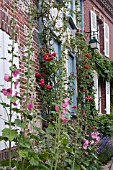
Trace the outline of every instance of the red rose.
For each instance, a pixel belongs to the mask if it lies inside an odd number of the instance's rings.
[[[43,87],[45,84],[45,83],[44,79],[41,79],[39,83],[39,85]]]
[[[51,54],[50,53],[46,53],[44,56],[44,60],[46,61],[50,61],[54,59],[53,58]]]
[[[93,130],[96,128],[93,126],[90,128]]]
[[[86,54],[87,59],[88,58],[91,58],[90,54]]]
[[[73,109],[76,109],[78,107],[76,106],[72,106]]]
[[[53,55],[51,56],[56,57],[56,53],[55,52],[51,54]]]
[[[36,72],[35,77],[40,78],[41,76],[41,74],[40,73],[37,73]]]
[[[89,69],[89,66],[87,65],[85,65],[84,68]]]
[[[81,91],[86,92],[86,90],[84,89]]]
[[[86,78],[89,78],[89,75],[86,75]]]
[[[93,100],[92,96],[87,96],[86,95],[85,100],[89,100],[92,101]]]
[[[85,117],[86,117],[86,113],[83,113],[82,116]]]
[[[46,85],[47,90],[48,89],[51,89],[52,87],[52,86],[48,84],[49,85]]]

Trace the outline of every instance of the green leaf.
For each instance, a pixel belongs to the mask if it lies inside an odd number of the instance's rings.
[[[24,157],[22,158],[27,158],[28,156],[28,151],[26,150],[19,150],[18,154],[19,152],[19,156]]]
[[[15,122],[13,122],[17,125],[16,126],[23,128],[27,127],[26,126],[26,124],[19,119],[15,119]]]
[[[40,165],[39,164],[39,159],[37,158],[33,158],[33,156],[30,160],[30,164],[36,166]]]
[[[18,134],[16,130],[13,130],[6,128],[2,130],[2,136],[4,137],[6,137],[10,140],[8,141],[13,141],[13,139],[17,137]]]

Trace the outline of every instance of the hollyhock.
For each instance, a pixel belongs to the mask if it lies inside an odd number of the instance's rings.
[[[65,98],[64,101],[64,103],[62,103],[62,107],[65,108],[69,105],[69,98]]]
[[[43,87],[45,84],[44,78],[43,80],[42,78],[39,82],[39,85]]]
[[[14,78],[15,77],[17,77],[20,72],[20,69],[17,69],[13,71]]]
[[[95,144],[99,144],[98,143],[100,140],[99,132],[92,132],[91,135],[92,138],[96,140]]]
[[[86,54],[87,59],[88,58],[91,58],[90,54]]]
[[[16,89],[19,83],[17,80],[14,85],[15,85],[15,89]]]
[[[36,73],[35,76],[36,78],[40,78],[41,76],[41,74],[40,73]]]
[[[4,76],[4,80],[8,82],[10,77],[10,75],[9,74],[5,74]]]
[[[85,69],[89,69],[89,66],[87,65],[84,66]]]
[[[50,61],[54,59],[53,58],[51,54],[50,53],[46,53],[44,56],[44,60],[46,61]]]
[[[48,84],[49,85],[46,85],[47,90],[48,89],[51,89],[52,87],[52,86]]]
[[[63,114],[67,114],[68,109],[67,111],[66,107],[63,111]]]
[[[86,150],[88,148],[89,142],[87,139],[84,139],[83,149],[84,148]]]
[[[17,106],[17,103],[15,102],[12,103],[14,104],[12,105]]]
[[[57,104],[55,107],[56,112],[57,111],[59,111],[59,106]]]
[[[83,152],[87,155],[90,153],[87,152]]]
[[[11,96],[12,94],[12,89],[11,88],[5,89],[6,88],[2,89],[3,94],[6,96]]]
[[[15,92],[14,97],[17,97],[18,93],[19,92]]]
[[[76,109],[78,107],[76,106],[72,106],[73,109]]]
[[[29,100],[28,105],[28,109],[30,112],[33,108],[33,105]]]
[[[67,123],[69,119],[65,118],[63,114],[61,114],[61,118],[63,123],[66,124]]]

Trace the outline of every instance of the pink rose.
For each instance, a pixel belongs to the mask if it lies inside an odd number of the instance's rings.
[[[56,112],[57,111],[59,111],[59,106],[57,104],[55,107]]]

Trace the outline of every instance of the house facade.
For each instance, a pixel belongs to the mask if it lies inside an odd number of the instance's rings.
[[[110,0],[84,0],[84,28],[86,32],[87,36],[86,37],[88,43],[92,37],[95,37],[99,43],[98,46],[98,50],[102,55],[104,57],[111,59],[113,59],[113,49],[112,51],[113,43],[113,2]],[[99,112],[99,113],[106,114],[110,114],[110,82],[101,80],[97,74],[96,71],[94,76],[95,90],[95,99],[96,107]],[[87,35],[87,32],[90,32],[90,34],[88,33]]]

